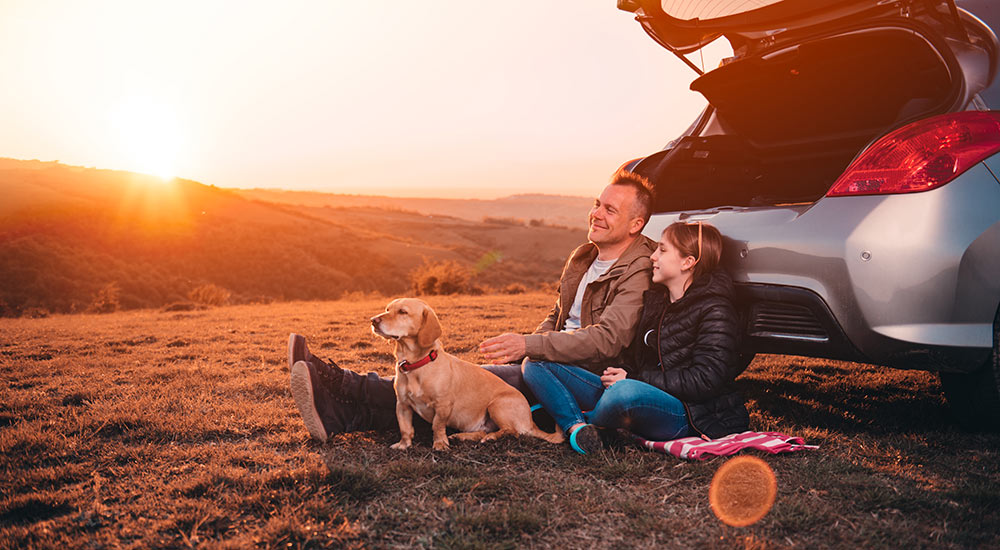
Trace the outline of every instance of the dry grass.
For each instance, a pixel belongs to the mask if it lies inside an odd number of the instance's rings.
[[[838,362],[779,356],[758,357],[742,379],[756,428],[780,430],[820,445],[819,451],[764,457],[779,479],[775,508],[757,525],[740,529],[723,526],[708,508],[708,486],[723,458],[696,464],[624,446],[588,458],[536,440],[509,439],[482,445],[455,443],[450,454],[431,453],[426,433],[415,448],[402,454],[388,450],[396,434],[363,433],[337,436],[324,445],[310,442],[288,393],[284,346],[290,330],[308,335],[314,352],[336,358],[345,367],[389,373],[390,348],[369,333],[367,319],[384,306],[382,299],[229,307],[187,312],[150,311],[0,320],[0,547],[19,548],[247,548],[389,547],[478,548],[622,548],[643,546],[726,548],[922,547],[955,548],[1000,546],[1000,436],[958,433],[947,422],[935,376]],[[443,321],[447,348],[471,361],[480,339],[506,330],[529,331],[549,307],[549,295],[431,298]]]

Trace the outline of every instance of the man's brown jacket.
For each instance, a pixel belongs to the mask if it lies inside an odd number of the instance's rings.
[[[571,332],[562,332],[581,280],[598,254],[597,246],[592,243],[581,245],[569,256],[560,278],[558,299],[546,319],[536,328],[534,333],[526,336],[526,354],[530,359],[551,361],[581,366],[599,374],[608,366],[619,366],[622,362],[619,357],[632,340],[641,313],[643,293],[651,286],[652,263],[649,257],[658,245],[655,241],[640,235],[605,273],[586,287],[581,308],[581,328]]]

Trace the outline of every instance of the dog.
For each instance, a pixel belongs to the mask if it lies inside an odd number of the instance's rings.
[[[564,442],[564,436],[558,429],[553,433],[544,432],[534,424],[527,400],[520,392],[489,371],[445,352],[439,339],[442,333],[441,325],[434,311],[423,301],[412,298],[402,298],[391,301],[384,312],[371,318],[372,332],[395,343],[396,373],[394,387],[397,398],[396,412],[401,438],[390,448],[404,451],[411,446],[414,433],[412,421],[414,412],[432,424],[434,451],[445,451],[449,449],[448,427],[458,430],[452,437],[462,440],[489,441],[508,434],[529,435],[554,443]]]

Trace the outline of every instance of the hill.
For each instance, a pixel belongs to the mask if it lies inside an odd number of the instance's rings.
[[[59,163],[0,159],[0,185],[4,198],[0,210],[0,307],[13,314],[36,308],[61,312],[79,311],[116,302],[123,308],[157,307],[185,300],[194,289],[207,288],[236,302],[302,299],[332,299],[351,292],[373,292],[389,295],[411,292],[410,274],[422,265],[452,261],[470,272],[472,286],[502,288],[515,283],[530,288],[556,280],[567,252],[585,240],[585,231],[541,224],[530,225],[499,219],[485,222],[374,207],[295,206],[248,199],[237,192],[178,178],[167,183],[155,177],[126,172],[67,166]]]
[[[293,191],[270,189],[236,190],[240,196],[250,199],[301,206],[361,207],[409,211],[427,215],[448,216],[471,221],[482,221],[487,219],[515,221],[520,223],[558,225],[586,230],[587,226],[586,214],[594,198],[537,194],[523,194],[489,200],[472,199],[414,198],[336,194],[306,191]]]

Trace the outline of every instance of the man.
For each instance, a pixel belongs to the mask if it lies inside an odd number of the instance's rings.
[[[643,292],[650,287],[651,261],[649,257],[657,244],[640,233],[651,215],[652,198],[648,180],[620,170],[596,200],[589,214],[588,242],[573,251],[563,268],[556,303],[544,321],[529,335],[507,333],[486,340],[480,344],[480,351],[488,360],[501,363],[483,366],[524,393],[520,361],[526,357],[583,366],[600,374],[608,364],[619,364],[618,357],[631,342],[641,312]],[[383,378],[372,372],[363,375],[326,363],[310,353],[302,336],[291,334],[289,340],[289,359],[292,394],[310,434],[322,442],[335,433],[375,429],[396,429],[395,407],[396,400],[391,378]]]

